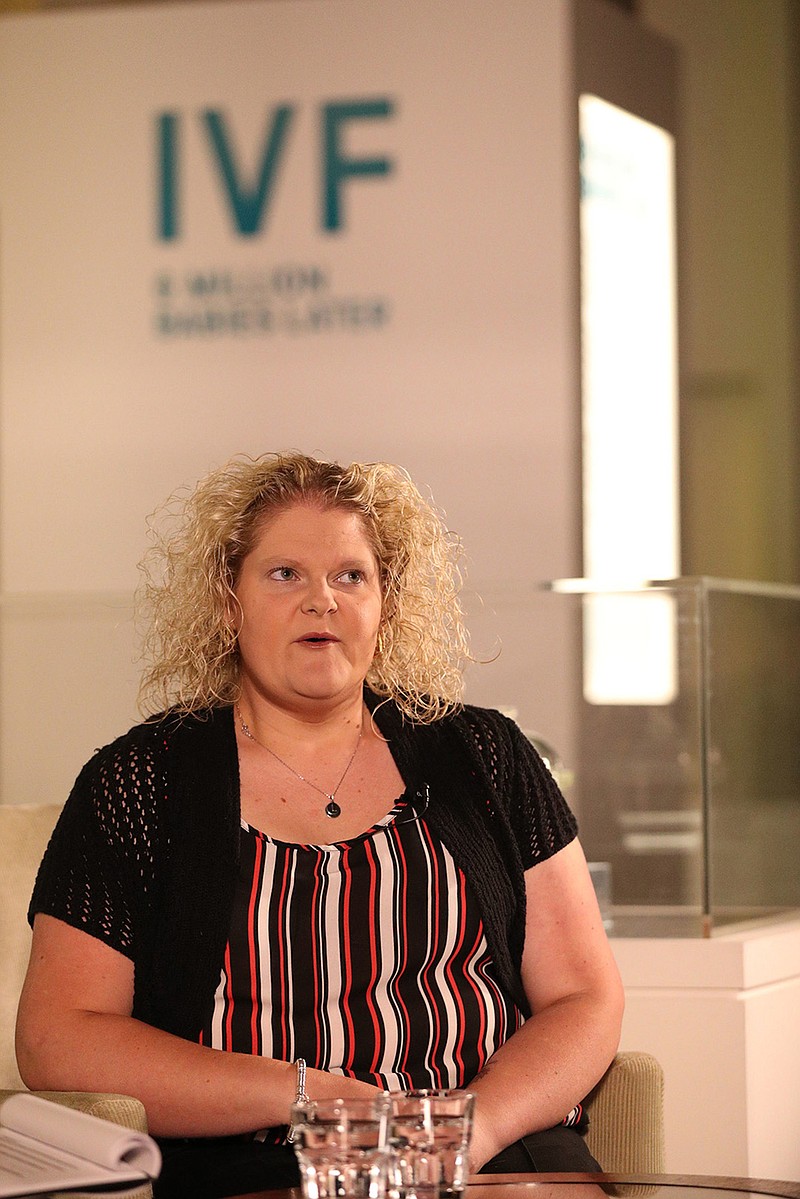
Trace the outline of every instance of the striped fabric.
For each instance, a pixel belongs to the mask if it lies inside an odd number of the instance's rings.
[[[311,1066],[374,1083],[385,1089],[462,1086],[472,1079],[499,1045],[522,1023],[522,1016],[495,979],[478,909],[467,881],[446,849],[403,799],[387,817],[359,838],[331,846],[302,846],[280,843],[243,824],[240,875],[231,933],[212,1016],[201,1040],[215,1048],[292,1060],[303,1056]]]

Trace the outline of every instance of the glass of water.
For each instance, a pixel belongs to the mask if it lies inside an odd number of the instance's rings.
[[[303,1199],[384,1199],[387,1193],[389,1098],[384,1092],[372,1098],[311,1100],[293,1104],[291,1116],[294,1135],[293,1143],[300,1168]]]
[[[465,1189],[468,1173],[468,1153],[473,1124],[474,1095],[460,1090],[418,1090],[391,1094],[389,1183],[390,1199],[436,1199],[440,1196],[456,1195]]]

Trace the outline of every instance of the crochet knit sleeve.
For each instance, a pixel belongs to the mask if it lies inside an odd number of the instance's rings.
[[[549,770],[534,747],[515,722],[495,711],[477,709],[476,713],[475,736],[480,729],[481,756],[489,776],[499,809],[503,809],[512,829],[519,850],[523,871],[549,858],[576,838],[578,830],[577,821]]]
[[[41,863],[28,912],[30,923],[37,912],[51,915],[91,935],[133,959],[136,949],[137,916],[148,901],[148,889],[153,876],[152,859],[155,824],[152,798],[158,770],[151,746],[141,739],[123,738],[95,754],[82,770],[65,805]]]
[[[511,817],[520,847],[524,870],[548,858],[574,840],[578,832],[577,821],[552,775],[539,754],[521,730],[512,723],[512,741],[514,746],[515,784],[511,790],[512,800]]]

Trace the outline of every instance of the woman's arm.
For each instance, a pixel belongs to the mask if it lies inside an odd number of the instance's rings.
[[[295,1097],[296,1069],[291,1063],[210,1049],[159,1030],[132,1018],[133,963],[125,956],[91,936],[53,917],[38,914],[34,922],[31,957],[19,1007],[16,1045],[20,1074],[30,1089],[103,1091],[133,1095],[145,1104],[150,1132],[162,1136],[209,1136],[248,1132],[289,1122],[289,1108]],[[375,1093],[368,1084],[309,1069],[306,1088],[313,1097]]]
[[[471,1169],[477,1170],[496,1153],[525,1134],[557,1125],[599,1080],[612,1059],[618,1045],[624,999],[622,986],[603,926],[585,859],[577,839],[560,851],[526,872],[527,911],[522,980],[533,1013],[530,1019],[499,1048],[469,1087],[476,1095],[475,1125],[471,1153]]]

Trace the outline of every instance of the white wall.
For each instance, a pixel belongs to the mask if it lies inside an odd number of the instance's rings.
[[[490,614],[479,619],[477,652],[490,653],[501,636],[505,653],[471,685],[470,698],[519,706],[524,722],[563,740],[566,719],[550,684],[564,669],[566,648],[549,629],[530,669],[530,617],[519,595],[538,580],[577,571],[578,469],[575,217],[575,119],[569,87],[570,29],[568,0],[408,0],[397,6],[362,0],[255,1],[7,16],[0,21],[0,346],[0,540],[3,592],[0,796],[3,802],[60,798],[91,748],[120,731],[135,716],[130,599],[144,542],[144,517],[176,486],[189,483],[234,453],[296,447],[334,457],[399,460],[432,492],[468,546],[471,586],[488,595]],[[284,267],[318,274],[325,286],[289,305],[268,296],[275,324],[269,333],[164,336],[154,329],[165,286],[179,309],[196,313],[208,306],[187,293],[187,277],[230,274],[239,288]],[[293,113],[263,228],[252,236],[237,233],[200,113],[222,111],[240,192],[254,185],[268,121],[281,104]],[[386,160],[388,173],[343,184],[346,224],[335,232],[320,228],[321,107],[334,101],[384,101],[391,115],[349,121],[343,131],[342,155]],[[178,238],[158,238],[157,120],[172,113],[180,137],[176,154]],[[383,316],[360,328],[341,327],[342,300]],[[335,327],[307,332],[309,314],[322,303]],[[217,293],[214,308],[231,313],[231,299]]]

